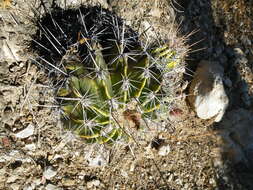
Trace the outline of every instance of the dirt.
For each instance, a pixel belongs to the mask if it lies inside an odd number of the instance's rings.
[[[157,1],[142,0],[119,1],[115,0],[101,1],[86,1],[83,3],[92,4],[98,2],[104,7],[116,12],[120,16],[139,33],[151,25],[154,29],[150,35],[156,35],[155,30],[162,39],[174,39],[176,34],[186,35],[197,29],[185,42],[192,47],[186,61],[187,67],[183,82],[180,78],[179,92],[181,98],[174,103],[176,114],[170,114],[170,122],[166,124],[166,131],[152,136],[139,142],[133,142],[127,145],[117,145],[110,147],[103,145],[87,145],[70,132],[63,130],[60,120],[60,114],[55,103],[53,85],[46,72],[28,60],[35,54],[27,49],[26,42],[29,42],[36,29],[29,19],[35,17],[30,7],[37,7],[38,12],[43,13],[43,6],[49,6],[51,1],[42,4],[38,1],[30,1],[14,0],[9,3],[1,4],[0,19],[0,40],[0,98],[0,189],[76,189],[243,189],[253,189],[252,168],[243,162],[234,162],[234,157],[241,156],[229,154],[224,139],[224,134],[230,134],[230,119],[223,120],[229,124],[219,123],[213,123],[213,119],[203,120],[197,118],[193,110],[189,107],[185,98],[188,90],[181,87],[190,82],[199,61],[204,59],[217,61],[224,67],[226,76],[225,87],[230,100],[230,105],[224,118],[230,118],[230,113],[238,108],[242,108],[248,111],[253,111],[252,103],[253,95],[253,63],[252,32],[253,2],[244,0],[237,1],[203,0],[182,0],[177,2],[161,0]],[[32,135],[26,138],[18,138],[17,134],[29,126],[35,126]],[[159,155],[159,147],[165,144],[169,145],[170,150],[166,156]],[[180,23],[180,30],[167,32],[171,22]],[[50,178],[44,174],[49,168],[56,172]],[[73,1],[73,6],[77,6],[80,1]],[[59,1],[63,7],[66,1]],[[152,142],[154,136],[160,139]],[[246,121],[250,116],[241,117]],[[3,57],[3,51],[8,52]],[[237,52],[234,48],[241,48]],[[240,129],[236,128],[237,133]]]

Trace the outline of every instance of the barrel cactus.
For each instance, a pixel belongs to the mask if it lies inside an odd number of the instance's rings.
[[[34,41],[33,46],[37,48],[40,60],[35,62],[46,65],[47,69],[56,73],[56,99],[60,105],[63,122],[66,128],[70,129],[81,138],[90,143],[110,143],[133,139],[134,133],[144,127],[145,120],[156,119],[159,113],[164,111],[164,105],[170,97],[167,76],[173,68],[181,63],[181,59],[176,50],[170,48],[168,44],[161,44],[142,42],[139,35],[127,26],[125,25],[124,21],[109,11],[98,7],[82,7],[78,9],[72,9],[64,11],[59,9],[45,16],[37,22],[40,29]]]

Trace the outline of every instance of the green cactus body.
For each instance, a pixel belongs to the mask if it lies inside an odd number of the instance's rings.
[[[112,143],[121,139],[127,140],[132,139],[132,133],[142,128],[142,120],[146,118],[151,119],[156,118],[157,111],[161,111],[161,106],[169,97],[166,92],[165,75],[173,69],[181,61],[177,56],[177,52],[166,45],[154,48],[148,48],[142,45],[137,36],[126,27],[122,21],[108,11],[98,8],[82,8],[77,11],[71,11],[67,14],[74,15],[80,13],[78,22],[73,30],[68,24],[60,28],[60,32],[55,23],[72,18],[71,16],[68,17],[58,12],[52,15],[61,19],[52,22],[55,30],[45,34],[44,39],[40,39],[40,43],[46,40],[50,42],[42,45],[48,49],[52,49],[60,63],[57,65],[63,72],[68,74],[68,78],[64,78],[66,82],[57,90],[57,99],[60,103],[63,116],[63,120],[66,127],[72,130],[80,137],[91,143]],[[56,37],[49,39],[52,32],[56,33],[70,33],[73,39],[71,45],[62,45],[67,43],[67,38],[60,38],[56,41]],[[45,23],[48,24],[52,16],[43,20],[41,26]],[[85,12],[91,11],[90,18]],[[52,48],[52,40],[57,42]],[[64,52],[64,57],[59,57],[62,51]],[[46,32],[45,27],[41,30]],[[81,26],[77,24],[81,22]],[[62,49],[66,49],[65,53]],[[85,13],[87,18],[84,18]]]
[[[96,42],[87,42],[92,48],[92,52],[96,52],[91,56],[91,62],[86,66],[76,59],[75,62],[69,60],[69,56],[74,57],[76,52],[69,51],[63,62],[67,72],[72,74],[67,83],[66,88],[59,89],[57,97],[63,100],[62,107],[65,117],[64,121],[66,126],[70,126],[79,136],[85,139],[89,142],[97,142],[99,143],[112,142],[123,136],[128,139],[131,138],[127,128],[131,124],[136,130],[140,128],[140,119],[143,117],[155,117],[154,112],[159,108],[162,101],[166,94],[162,91],[163,72],[155,67],[156,64],[163,64],[160,60],[169,54],[163,51],[153,51],[158,54],[157,59],[153,57],[154,61],[146,55],[140,52],[136,53],[131,59],[124,55],[121,58],[115,59],[120,53],[116,51],[106,62],[103,56],[102,47]],[[111,48],[112,52],[118,44]],[[165,68],[171,63],[167,62]],[[134,47],[140,50],[141,47]]]

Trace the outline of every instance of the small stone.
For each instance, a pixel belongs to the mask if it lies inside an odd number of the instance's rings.
[[[13,190],[19,190],[20,189],[20,185],[15,183],[14,183],[10,185],[10,188]]]
[[[130,172],[134,172],[136,165],[135,161],[134,163],[133,161],[132,164],[130,166],[129,170]]]
[[[128,178],[129,177],[127,172],[123,170],[121,170],[121,176],[126,177],[124,178]]]
[[[2,139],[2,143],[4,147],[10,147],[11,145],[11,143],[8,137],[3,137]]]
[[[161,9],[157,8],[153,8],[149,14],[150,15],[154,17],[160,18],[161,14],[162,14]]]
[[[247,64],[248,62],[248,58],[247,60],[246,56],[243,51],[239,48],[234,48],[234,50],[236,58],[235,63],[238,64]]]
[[[34,143],[32,144],[26,144],[25,147],[26,150],[34,151],[36,149],[36,145]]]
[[[33,190],[35,188],[33,186],[29,185],[30,186],[26,186],[22,189],[25,190]]]
[[[39,186],[41,183],[41,179],[40,178],[36,178],[33,180],[33,184],[35,184],[35,186]]]
[[[165,156],[169,154],[171,150],[170,147],[170,145],[165,143],[161,145],[158,149],[158,154],[161,156]]]
[[[75,180],[69,179],[63,179],[63,185],[66,186],[71,186],[75,185]]]
[[[8,177],[6,182],[8,183],[12,183],[16,181],[18,178],[19,180],[19,176],[14,175],[10,175],[12,176]]]
[[[215,122],[219,122],[222,118],[224,114],[226,109],[228,106],[229,100],[224,89],[223,82],[222,83],[223,78],[223,74],[224,70],[218,63],[214,62],[205,61],[201,61],[197,70],[191,83],[189,92],[190,94],[188,97],[189,102],[195,110],[199,118],[204,119],[209,119],[215,116]]]
[[[47,190],[61,190],[61,188],[59,188],[56,186],[52,184],[46,184],[48,185],[44,188]]]
[[[172,108],[174,109],[170,110],[168,117],[170,121],[177,121],[181,120],[183,112],[181,109],[177,108]]]
[[[31,124],[29,124],[26,128],[14,135],[18,138],[22,138],[20,139],[26,138],[34,134],[34,130],[35,130],[34,126]]]
[[[100,185],[100,181],[96,179],[97,180],[94,180],[87,182],[87,188],[99,187],[98,186]]]
[[[104,155],[100,154],[96,155],[97,156],[87,158],[88,162],[89,162],[88,165],[92,167],[96,167],[103,166],[107,165],[108,162]]]
[[[44,177],[49,180],[54,177],[57,173],[58,172],[52,169],[54,168],[50,167],[46,167],[48,168],[43,172],[43,177]]]
[[[241,41],[244,42],[242,43],[248,46],[251,46],[252,44],[251,40],[247,37],[249,36],[242,35],[241,37]]]

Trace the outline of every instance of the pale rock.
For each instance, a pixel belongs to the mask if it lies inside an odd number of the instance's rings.
[[[12,176],[8,177],[6,183],[12,183],[15,182],[18,178],[19,180],[19,176],[15,175],[10,175]]]
[[[75,180],[71,179],[63,179],[63,182],[62,182],[64,186],[71,186],[75,185]]]
[[[35,128],[32,124],[29,124],[26,128],[14,135],[18,138],[22,138],[20,139],[26,138],[34,134]]]
[[[123,170],[121,170],[121,176],[126,177],[124,178],[128,178],[129,177],[127,172]]]
[[[88,161],[88,166],[92,167],[96,167],[105,166],[108,164],[110,152],[109,150],[103,147],[92,146],[88,146],[89,150],[88,148],[87,151],[85,151],[84,159]],[[97,151],[94,151],[95,150]]]
[[[36,178],[33,180],[33,183],[35,186],[39,186],[41,183],[42,182],[40,178]]]
[[[93,158],[91,156],[88,160],[89,164],[88,165],[92,167],[104,166],[107,165],[107,161],[106,158],[101,155],[97,155],[97,156]]]
[[[247,64],[248,62],[248,60],[246,56],[243,51],[239,48],[234,48],[234,53],[236,57],[235,63],[238,64]]]
[[[59,188],[56,186],[52,184],[46,184],[48,185],[44,188],[47,190],[61,190],[61,188]]]
[[[13,190],[19,190],[20,189],[20,185],[15,183],[14,183],[10,185],[10,188]]]
[[[26,186],[22,189],[25,190],[34,190],[35,188],[35,186],[33,185],[28,185],[30,186]]]
[[[94,187],[98,187],[100,185],[100,181],[96,179],[97,180],[94,180],[87,182],[87,188],[89,188],[89,189]]]
[[[135,162],[131,162],[133,163],[131,164],[129,170],[130,172],[134,172],[134,171],[136,167],[136,163]]]
[[[160,146],[159,146],[158,150],[158,154],[161,156],[165,156],[169,154],[171,150],[170,147],[170,145],[165,143],[163,144]]]
[[[198,117],[202,119],[209,119],[215,116],[215,122],[219,122],[222,118],[224,114],[226,109],[228,106],[229,100],[225,92],[222,80],[223,80],[223,69],[218,63],[214,62],[205,61],[201,61],[192,81],[190,87],[190,94],[188,98],[189,102],[196,112]]]
[[[25,147],[26,150],[34,151],[36,149],[36,145],[33,143],[31,144],[26,144]]]
[[[54,177],[57,173],[57,171],[53,170],[53,168],[51,167],[47,167],[45,171],[43,172],[43,176],[47,179],[49,180]]]

